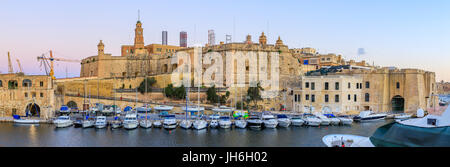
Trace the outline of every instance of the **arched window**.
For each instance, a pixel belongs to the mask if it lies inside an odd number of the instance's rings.
[[[23,82],[22,86],[25,87],[32,87],[32,81],[28,79],[24,79]]]
[[[370,82],[367,82],[365,83],[366,87],[365,85],[366,89],[370,88]]]
[[[18,85],[18,82],[15,80],[11,80],[9,81],[8,82],[8,89],[17,89]]]
[[[365,96],[365,102],[369,102],[370,101],[370,97],[369,93],[366,93]]]
[[[0,87],[2,87],[2,80],[0,80]]]

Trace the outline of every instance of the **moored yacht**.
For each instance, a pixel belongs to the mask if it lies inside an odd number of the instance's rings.
[[[171,111],[173,108],[173,106],[163,105],[158,105],[153,108],[153,109],[157,111]]]
[[[326,126],[330,125],[331,121],[330,119],[329,119],[325,116],[321,114],[315,114],[316,117],[321,120],[320,126],[321,125]]]
[[[263,124],[265,128],[276,128],[278,124],[278,122],[275,118],[271,113],[266,111],[262,113],[262,118]]]
[[[57,128],[61,128],[68,127],[73,125],[73,121],[69,119],[71,118],[68,116],[60,116],[55,120],[53,122],[56,126]]]
[[[300,115],[295,115],[291,117],[291,124],[294,126],[302,126],[305,122]]]
[[[177,126],[177,122],[175,116],[176,115],[166,115],[164,118],[163,123],[163,127],[168,130],[173,129],[175,129]]]
[[[180,124],[180,127],[184,128],[182,129],[187,129],[191,128],[192,124],[193,123],[189,120],[185,119],[186,120],[182,120]]]
[[[211,119],[209,124],[211,128],[215,128],[219,127],[219,121],[220,115],[216,114],[212,115],[211,114],[210,119]]]
[[[87,116],[86,119],[85,118],[82,122],[82,128],[89,128],[94,127],[95,122],[96,121],[89,118],[91,117]]]
[[[97,116],[95,122],[95,128],[102,129],[100,128],[105,128],[107,125],[106,117],[104,116]]]
[[[195,120],[193,124],[194,129],[199,130],[207,128],[208,123],[206,123],[208,122],[202,119],[197,119],[199,120]]]
[[[330,120],[330,124],[333,125],[339,125],[340,123],[340,119],[339,119],[333,114],[324,114],[324,116],[325,116]]]
[[[304,114],[303,117],[304,122],[305,120],[305,125],[312,126],[319,126],[321,124],[322,120],[315,116],[311,114]]]
[[[141,119],[139,123],[139,126],[143,128],[151,128],[153,123],[152,122],[150,119],[146,118],[145,119]]]
[[[19,124],[37,124],[41,121],[38,119],[33,119],[29,118],[25,119],[24,118],[19,116],[20,115],[14,115],[13,117],[14,119],[14,123]]]
[[[248,123],[247,122],[246,120],[241,117],[240,119],[235,120],[235,127],[240,128],[246,128]]]
[[[343,125],[351,125],[353,123],[353,119],[346,115],[342,115],[337,117],[340,121],[340,124]]]
[[[289,127],[291,124],[291,119],[290,119],[284,114],[279,114],[278,116],[277,114],[277,119],[279,126],[284,127]]]
[[[353,120],[357,122],[366,122],[371,121],[382,120],[388,115],[386,114],[375,114],[371,112],[373,111],[361,111],[359,115],[354,117]]]
[[[260,117],[258,115],[254,114],[252,115],[250,115],[247,120],[247,126],[252,129],[261,129],[262,127],[263,122],[262,121]]]
[[[119,117],[115,117],[115,120],[111,121],[111,128],[115,129],[120,128],[124,125],[123,124],[121,120],[120,121]]]
[[[128,130],[132,129],[136,129],[138,127],[139,123],[137,119],[137,114],[133,113],[128,113],[130,114],[126,114],[123,122],[123,127]]]
[[[153,121],[153,125],[151,125],[155,128],[161,128],[162,126],[162,121],[160,119],[156,119]]]
[[[222,116],[221,118],[220,116],[219,122],[219,126],[224,129],[227,129],[231,127],[231,123],[232,124],[229,116]]]

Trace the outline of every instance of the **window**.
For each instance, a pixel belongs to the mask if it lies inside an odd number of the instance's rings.
[[[44,85],[43,81],[40,81],[40,87],[43,87]]]
[[[32,97],[35,98],[36,96],[36,92],[32,92]]]
[[[340,100],[339,99],[339,95],[335,95],[335,101],[337,104]]]
[[[398,81],[396,84],[396,88],[399,89],[400,89],[400,83]]]
[[[325,82],[325,87],[324,85],[326,91],[327,89],[328,91],[329,83],[327,82]]]
[[[357,102],[357,95],[355,93],[354,98],[354,102]]]
[[[325,102],[328,102],[329,100],[329,95],[327,93],[325,96]]]
[[[356,83],[356,89],[359,89],[359,83]]]
[[[294,97],[294,102],[297,102],[298,98],[297,100],[297,94],[295,94]]]
[[[28,97],[28,93],[24,93],[24,96],[27,97]]]
[[[21,86],[26,87],[31,87],[32,85],[32,84],[31,80],[27,79],[24,79],[23,81],[23,85]]]
[[[44,94],[42,93],[40,93],[40,97],[44,97]]]
[[[309,88],[309,82],[306,82],[305,84],[305,88]]]
[[[0,79],[0,87],[2,87],[2,81]]]
[[[315,95],[313,93],[311,96],[311,102],[315,102]]]
[[[349,81],[348,85],[348,89],[352,88],[351,87],[351,83]]]
[[[367,82],[365,84],[366,89],[369,89],[370,88],[370,84],[371,83]]]
[[[159,52],[161,52],[162,49],[160,48],[155,49]]]
[[[370,97],[369,93],[366,93],[365,96],[365,102],[369,102],[370,101]]]
[[[311,90],[315,90],[315,83],[313,81],[311,84]]]
[[[335,90],[339,90],[339,82],[336,82],[335,85]]]
[[[351,98],[351,95],[349,93],[348,95],[348,99],[350,102]]]
[[[306,94],[305,99],[305,100],[309,100],[309,94]]]

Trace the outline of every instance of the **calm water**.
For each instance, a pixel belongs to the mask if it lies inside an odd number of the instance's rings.
[[[341,126],[301,127],[295,127],[257,130],[243,129],[215,129],[193,130],[185,130],[180,128],[170,131],[163,129],[154,128],[146,129],[139,128],[134,130],[116,129],[98,129],[92,128],[86,129],[70,127],[68,128],[55,128],[53,124],[30,125],[16,125],[12,123],[0,123],[0,147],[17,146],[33,147],[37,146],[52,147],[86,147],[101,147],[110,146],[114,147],[153,146],[196,146],[205,147],[209,146],[238,147],[252,147],[256,146],[267,147],[277,146],[284,147],[302,147],[306,146],[321,147],[325,146],[321,140],[324,135],[336,133],[341,133],[365,136],[369,136],[379,127],[387,123],[387,121],[380,121],[368,123],[355,123],[351,126]]]

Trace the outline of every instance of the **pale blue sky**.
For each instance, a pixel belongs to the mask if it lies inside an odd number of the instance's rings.
[[[255,42],[262,31],[266,33],[269,43],[274,43],[279,35],[289,48],[316,47],[320,53],[340,53],[347,59],[366,60],[382,66],[397,66],[403,68],[419,68],[436,72],[438,80],[450,81],[450,1],[444,0],[415,1],[411,0],[372,0],[312,0],[278,1],[249,0],[245,1],[148,1],[124,1],[98,0],[94,2],[86,0],[72,1],[42,0],[34,1],[2,0],[0,7],[0,53],[3,60],[0,66],[0,71],[7,72],[6,52],[12,52],[14,66],[17,70],[16,57],[21,60],[27,74],[43,74],[35,57],[52,49],[57,57],[79,59],[96,54],[96,45],[101,38],[105,44],[105,52],[120,56],[120,45],[133,43],[134,29],[137,18],[137,10],[140,9],[144,30],[145,44],[161,43],[161,30],[169,31],[169,44],[179,45],[179,31],[188,31],[188,45],[207,43],[207,29],[215,29],[217,43],[225,40],[225,34],[231,34],[234,41],[243,41],[248,33]],[[79,76],[80,64],[57,62],[56,77],[66,77],[65,67],[67,67],[69,76]],[[357,48],[365,48],[367,54],[357,57]]]

